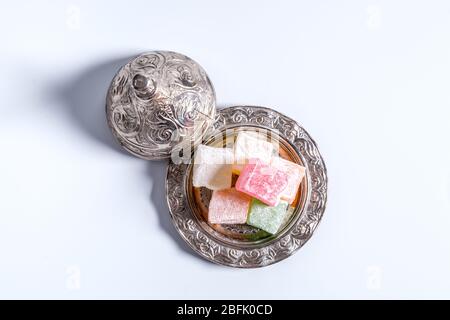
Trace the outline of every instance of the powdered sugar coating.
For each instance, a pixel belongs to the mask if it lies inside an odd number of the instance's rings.
[[[249,196],[236,190],[235,188],[234,188],[213,192],[209,206],[208,215],[208,222],[215,224],[242,224],[246,223],[248,213],[251,199]]]
[[[193,173],[193,187],[205,187],[212,190],[220,190],[230,188],[232,184],[232,166],[234,159],[233,150],[228,148],[216,148],[203,145],[199,145],[196,151],[195,155]]]
[[[244,168],[236,183],[236,189],[253,197],[258,199],[266,204],[270,206],[276,206],[279,202],[281,195],[288,183],[288,177],[286,173],[270,165],[264,164],[260,159],[250,159],[248,164]]]
[[[280,170],[286,173],[288,177],[288,182],[286,187],[281,194],[281,199],[286,201],[290,204],[293,203],[297,195],[301,182],[305,176],[306,168],[295,163],[284,159],[280,157],[272,157],[271,165]]]
[[[276,206],[269,206],[256,199],[252,199],[250,210],[247,222],[248,224],[263,230],[272,234],[275,234],[286,219],[286,217],[288,214],[288,203],[284,201],[280,201],[280,203]]]
[[[271,159],[274,152],[275,147],[272,143],[267,141],[265,137],[262,133],[252,132],[248,132],[244,131],[238,133],[234,146],[234,157],[235,163],[233,167],[233,171],[238,174],[243,170],[244,166],[248,163],[251,158],[256,158],[262,161],[263,163],[270,164]]]

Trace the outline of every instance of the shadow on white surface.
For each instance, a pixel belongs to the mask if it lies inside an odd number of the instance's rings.
[[[180,249],[194,256],[206,264],[212,265],[213,264],[203,259],[195,253],[181,237],[176,230],[172,222],[167,203],[166,198],[165,188],[167,168],[167,161],[148,161],[147,171],[149,176],[152,181],[152,188],[150,197],[156,212],[157,212],[160,226],[170,237],[174,239]]]
[[[106,146],[128,156],[134,157],[123,149],[114,138],[106,122],[105,109],[106,97],[109,86],[112,79],[121,66],[128,62],[133,57],[131,56],[116,59],[97,65],[92,66],[81,72],[70,81],[66,83],[61,87],[57,86],[56,95],[57,99],[63,103],[63,109],[67,114],[68,121],[101,145]],[[165,187],[167,161],[148,161],[147,169],[148,175],[151,181],[152,189],[150,197],[158,217],[159,223],[161,227],[176,243],[181,250],[197,258],[207,264],[211,264],[198,256],[184,241],[177,232],[172,223],[166,200]]]
[[[104,146],[109,147],[128,155],[115,140],[106,122],[105,107],[107,91],[111,81],[118,70],[122,66],[133,57],[129,56],[112,60],[96,65],[90,67],[82,71],[60,87],[57,87],[56,93],[57,99],[64,104],[64,111],[67,112],[69,120],[83,132]]]

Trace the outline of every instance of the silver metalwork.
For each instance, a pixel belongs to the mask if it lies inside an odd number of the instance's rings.
[[[212,262],[233,267],[250,268],[266,266],[282,260],[290,256],[307,242],[320,222],[325,209],[327,197],[327,176],[325,164],[314,141],[305,130],[297,122],[278,112],[268,108],[249,106],[236,106],[220,110],[217,120],[214,124],[214,129],[220,132],[230,128],[243,127],[255,127],[268,129],[278,133],[279,137],[294,151],[303,165],[307,168],[305,193],[305,201],[295,214],[288,225],[277,235],[258,242],[245,242],[233,240],[228,240],[220,236],[196,215],[190,201],[190,173],[192,164],[177,164],[170,162],[168,169],[166,183],[166,192],[169,209],[174,224],[179,233],[192,249],[204,258]]]
[[[150,160],[162,159],[170,157],[172,151],[183,143],[198,143],[213,120],[215,115],[215,94],[214,89],[207,75],[200,65],[191,59],[181,54],[167,51],[156,51],[140,55],[121,68],[113,79],[108,92],[106,106],[107,120],[113,134],[124,148],[136,156]]]

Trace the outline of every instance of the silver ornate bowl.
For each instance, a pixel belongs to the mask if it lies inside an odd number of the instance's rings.
[[[307,132],[295,121],[269,108],[245,106],[230,107],[216,112],[214,89],[206,73],[199,64],[182,54],[168,51],[153,51],[141,55],[133,59],[121,68],[112,80],[106,99],[106,112],[107,120],[113,134],[121,145],[132,154],[148,160],[171,159],[168,168],[166,183],[167,200],[174,225],[185,241],[201,256],[215,263],[241,268],[260,267],[280,261],[295,252],[311,237],[323,214],[326,205],[327,179],[325,166],[316,145]],[[219,141],[216,137],[229,135],[233,138],[242,129],[249,130],[265,129],[267,137],[276,137],[279,155],[306,167],[306,176],[302,183],[290,214],[276,234],[272,235],[246,225],[212,225],[207,223],[208,208],[211,192],[204,188],[193,188],[192,183],[192,164],[182,162],[190,159],[197,144],[202,143],[213,145]],[[225,141],[219,147],[227,146]]]
[[[208,224],[203,213],[207,210],[209,195],[207,190],[198,190],[192,187],[192,164],[176,164],[171,161],[168,167],[166,183],[166,191],[168,204],[171,216],[176,229],[193,250],[206,259],[213,262],[233,267],[250,268],[266,266],[287,258],[300,248],[312,235],[322,217],[326,205],[327,195],[327,180],[326,167],[315,143],[309,135],[298,123],[276,111],[268,108],[248,106],[236,106],[220,110],[211,130],[215,133],[205,136],[203,143],[208,144],[216,140],[214,135],[221,135],[225,132],[236,132],[240,130],[265,129],[272,135],[276,136],[280,143],[280,150],[293,161],[306,167],[306,177],[302,183],[297,204],[290,217],[275,235],[261,234],[259,230],[248,226],[239,225],[229,226]]]

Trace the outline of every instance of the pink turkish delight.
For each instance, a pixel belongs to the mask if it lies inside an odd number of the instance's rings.
[[[286,173],[273,166],[264,163],[258,159],[250,159],[249,163],[243,169],[236,183],[236,189],[253,197],[270,206],[275,206],[279,203],[281,195],[288,183],[288,177]]]
[[[251,198],[247,195],[238,191],[234,188],[227,189],[218,191],[219,190],[214,191],[211,198],[208,211],[208,222],[215,224],[242,224],[246,223],[248,213],[250,204]]]

